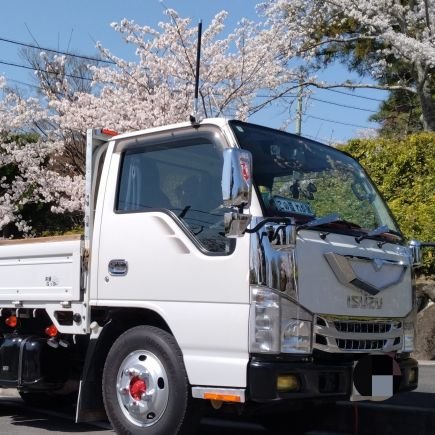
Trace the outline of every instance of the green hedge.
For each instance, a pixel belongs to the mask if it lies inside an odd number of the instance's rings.
[[[355,156],[366,169],[390,206],[403,232],[408,239],[415,239],[428,242],[435,242],[435,133],[429,132],[412,134],[404,139],[388,139],[384,138],[368,139],[355,139],[340,148]],[[435,250],[426,250],[425,262],[421,272],[425,274],[435,274]]]

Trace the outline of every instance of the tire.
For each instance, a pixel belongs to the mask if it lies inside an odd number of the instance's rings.
[[[161,435],[194,434],[199,420],[196,414],[194,401],[190,396],[190,390],[181,352],[173,336],[163,330],[150,326],[137,326],[127,331],[120,336],[111,347],[104,366],[102,385],[103,397],[106,412],[113,427],[118,434],[133,435]]]

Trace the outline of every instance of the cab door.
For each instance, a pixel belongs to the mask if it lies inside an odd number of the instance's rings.
[[[186,128],[163,134],[147,135],[134,140],[119,141],[112,155],[102,215],[98,262],[98,305],[140,307],[155,310],[165,319],[183,350],[189,376],[195,374],[191,382],[207,385],[204,363],[208,360],[210,367],[225,360],[226,375],[219,364],[215,369],[221,372],[215,379],[222,378],[222,385],[245,384],[248,355],[247,345],[249,309],[249,240],[247,235],[237,240],[226,238],[224,232],[221,182],[225,142],[222,133],[215,127],[201,126],[200,129]]]

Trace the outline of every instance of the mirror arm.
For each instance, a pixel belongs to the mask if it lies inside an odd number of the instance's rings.
[[[250,229],[246,229],[245,232],[249,234],[258,232],[262,227],[269,223],[281,223],[287,225],[294,225],[294,221],[293,223],[291,218],[266,218],[255,226],[254,228]]]

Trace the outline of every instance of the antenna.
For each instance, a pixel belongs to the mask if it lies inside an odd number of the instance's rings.
[[[198,106],[199,84],[200,64],[201,50],[202,28],[202,20],[200,20],[198,24],[198,30],[197,53],[196,64],[195,83],[194,104],[193,108],[193,112],[190,116],[190,120],[193,126],[199,126],[198,111]]]

